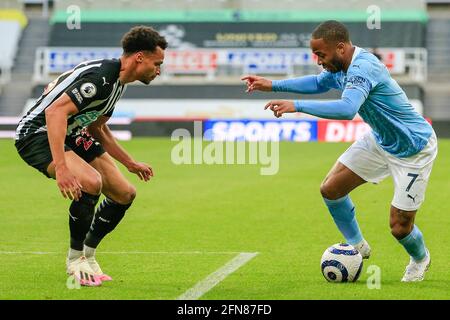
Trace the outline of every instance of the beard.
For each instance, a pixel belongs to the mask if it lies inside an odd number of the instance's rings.
[[[339,60],[337,57],[333,57],[333,58],[327,66],[329,67],[328,71],[332,72],[330,73],[335,73],[339,72],[343,70],[344,65],[343,61]]]
[[[156,77],[157,76],[153,76],[149,78],[145,78],[138,80],[142,83],[146,85],[149,85]]]

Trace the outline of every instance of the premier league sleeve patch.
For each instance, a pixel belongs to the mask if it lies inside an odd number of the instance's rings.
[[[97,88],[96,87],[93,83],[89,82],[85,82],[87,83],[82,84],[80,88],[81,95],[86,98],[90,98],[94,97],[97,92]]]
[[[97,79],[79,79],[65,90],[66,94],[70,97],[79,110],[81,110],[88,106],[94,101],[100,101],[106,99],[110,93],[109,88],[101,86],[101,82],[97,81]]]
[[[372,87],[372,86],[369,80],[363,77],[359,76],[350,76],[347,80],[345,85],[345,89],[351,89],[353,88],[362,89],[366,92],[369,93]]]

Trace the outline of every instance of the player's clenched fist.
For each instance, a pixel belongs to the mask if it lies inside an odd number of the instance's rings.
[[[264,91],[272,91],[272,81],[268,79],[258,76],[249,75],[241,78],[241,80],[246,81],[247,88],[246,92],[251,92],[255,90]]]
[[[281,117],[283,113],[291,113],[296,112],[295,106],[293,101],[283,100],[273,100],[269,102],[268,102],[265,107],[264,109],[267,110],[268,108],[274,112],[275,117],[279,118],[280,117]]]

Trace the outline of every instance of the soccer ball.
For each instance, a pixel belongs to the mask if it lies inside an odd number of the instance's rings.
[[[330,282],[354,282],[359,278],[363,264],[362,256],[354,247],[349,244],[343,243],[337,243],[326,249],[321,258],[321,267],[322,273],[326,280]]]

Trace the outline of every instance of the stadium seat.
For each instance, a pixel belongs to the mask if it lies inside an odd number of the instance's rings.
[[[0,20],[0,36],[2,40],[0,43],[0,64],[4,67],[11,68],[13,65],[18,43],[20,38],[21,31],[21,27],[18,21],[5,21]]]
[[[0,92],[2,86],[9,81],[11,69],[14,65],[14,61],[17,51],[22,29],[27,25],[27,19],[22,10],[22,4],[17,0],[4,0],[0,5],[0,36],[2,40],[0,43]]]

